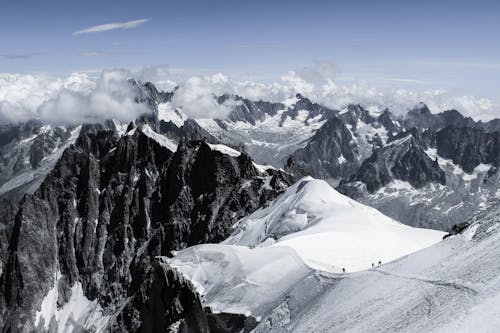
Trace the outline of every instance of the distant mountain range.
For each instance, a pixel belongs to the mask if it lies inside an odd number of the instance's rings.
[[[467,263],[483,256],[488,263],[499,253],[496,245],[499,199],[500,119],[480,123],[453,110],[434,114],[422,103],[400,116],[387,109],[374,113],[357,104],[338,110],[329,109],[299,94],[280,102],[254,101],[232,95],[214,96],[214,103],[222,104],[230,99],[235,106],[225,119],[189,119],[180,107],[175,109],[171,101],[177,91],[161,92],[152,84],[129,80],[141,90],[135,101],[147,105],[151,111],[126,124],[112,119],[100,124],[52,125],[36,121],[0,125],[0,327],[2,331],[51,331],[232,332],[373,330],[392,331],[427,329],[424,313],[442,323],[435,329],[452,325],[431,311],[437,310],[452,320],[461,314],[440,306],[448,300],[456,305],[463,294],[481,297],[495,290],[494,279],[485,278],[485,286],[476,286],[479,276]],[[392,281],[399,288],[398,295],[408,294],[407,302],[397,306],[405,314],[416,309],[415,321],[405,326],[389,319],[396,311],[396,305],[384,311],[377,299],[397,297],[390,293]],[[473,284],[453,280],[453,270],[471,277]],[[487,273],[490,277],[500,272],[491,261]],[[382,291],[373,290],[375,282],[384,287]],[[357,312],[363,318],[356,322],[352,317]],[[367,312],[381,311],[378,319]],[[418,288],[426,297],[413,291],[410,287]],[[447,234],[456,235],[438,243]],[[446,267],[448,260],[457,267]]]

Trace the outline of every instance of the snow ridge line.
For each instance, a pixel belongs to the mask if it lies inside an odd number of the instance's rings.
[[[380,273],[384,275],[393,276],[399,278],[410,280],[419,281],[432,284],[438,286],[450,287],[455,289],[469,293],[473,295],[477,295],[478,291],[472,288],[460,283],[453,281],[437,280],[427,279],[422,277],[410,276],[401,275],[392,273],[383,270],[377,269],[372,270],[372,271]]]

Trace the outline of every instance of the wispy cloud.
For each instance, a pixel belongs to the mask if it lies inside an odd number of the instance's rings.
[[[92,51],[88,51],[90,52],[81,52],[79,55],[83,57],[100,57],[109,56],[110,54],[106,52]]]
[[[73,31],[73,35],[78,35],[92,33],[96,33],[108,31],[113,30],[123,30],[135,28],[151,20],[149,19],[139,19],[135,20],[126,22],[121,22],[109,23],[93,26],[74,32]]]
[[[261,44],[239,44],[229,45],[225,46],[225,48],[230,49],[240,49],[259,48],[277,48],[282,46],[279,44],[267,44],[263,43]]]
[[[500,69],[500,63],[473,62],[448,61],[420,61],[416,62],[410,63],[412,65],[426,67],[444,67],[465,68],[489,69]]]
[[[399,83],[407,83],[411,84],[412,83],[421,84],[425,83],[425,81],[417,79],[403,78],[384,78],[385,81],[389,81]]]
[[[31,58],[40,54],[41,53],[35,52],[31,53],[0,53],[0,58],[12,60],[21,59],[26,59]]]

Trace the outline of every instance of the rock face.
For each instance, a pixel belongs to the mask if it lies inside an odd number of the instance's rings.
[[[215,314],[203,306],[203,299],[197,292],[191,281],[184,277],[164,261],[161,256],[154,260],[152,269],[131,300],[122,310],[120,315],[126,320],[114,322],[108,329],[113,332],[118,331],[163,332],[218,332],[225,333],[248,332],[257,325],[254,318],[242,315],[221,313]],[[134,318],[138,313],[140,318]]]
[[[211,134],[225,144],[241,146],[259,163],[266,164],[271,164],[277,167],[282,166],[294,151],[305,146],[316,130],[337,112],[314,102],[298,93],[296,96],[280,103],[261,101],[252,101],[236,96],[230,96],[226,95],[219,98],[217,102],[222,103],[231,97],[236,101],[236,105],[226,119],[209,120],[205,119],[197,119],[200,125]]]
[[[0,282],[0,325],[2,331],[23,330],[46,330],[61,324],[64,311],[77,298],[82,305],[91,302],[100,310],[96,322],[103,322],[116,330],[129,331],[144,330],[155,331],[147,304],[138,302],[148,283],[183,284],[182,279],[167,274],[167,281],[158,281],[158,270],[151,272],[156,256],[168,255],[169,251],[200,243],[218,241],[226,237],[230,227],[240,218],[252,212],[280,193],[293,179],[281,171],[259,171],[245,153],[235,158],[213,149],[205,141],[184,139],[175,153],[143,133],[140,126],[120,138],[112,131],[99,131],[95,133],[82,133],[74,145],[66,150],[54,169],[46,178],[38,190],[25,196],[18,206],[0,217],[0,236],[2,240],[2,268]],[[155,304],[154,308],[174,318],[185,316],[185,306]],[[89,329],[89,316],[74,313],[72,322],[66,321],[69,328]],[[188,301],[180,294],[171,299],[184,304]],[[51,307],[49,300],[55,296],[58,307]],[[193,298],[190,304],[192,310],[198,306]],[[170,322],[160,321],[160,325],[170,325]],[[81,286],[82,294],[76,292]]]
[[[31,192],[38,187],[43,179],[42,176],[49,172],[53,167],[62,153],[76,138],[79,132],[79,128],[45,125],[38,121],[33,120],[25,123],[0,125],[0,197],[5,197],[8,192],[10,192],[20,186],[23,186],[22,193],[27,192]],[[15,193],[9,197],[15,196]]]
[[[452,127],[448,127],[436,133],[436,139],[437,153],[444,158],[450,159],[456,164],[461,166],[465,172],[471,173],[480,164],[491,164],[498,168],[500,160],[500,132],[494,132],[488,133],[481,130],[465,127],[460,128]]]
[[[372,155],[373,151],[385,145],[386,141],[399,131],[400,127],[387,110],[383,112],[376,118],[360,105],[350,105],[330,119],[320,128],[316,132],[304,148],[299,149],[292,154],[287,161],[286,168],[292,172],[302,175],[311,175],[316,178],[325,179],[335,184],[354,175],[364,160]]]
[[[359,167],[357,146],[354,143],[351,133],[341,120],[335,117],[327,121],[316,133],[307,145],[307,146],[294,152],[287,161],[286,169],[291,172],[298,175],[305,175],[310,174],[323,179],[328,179],[333,182],[349,177],[353,171]]]
[[[372,156],[365,160],[351,181],[359,181],[365,184],[368,191],[372,193],[394,180],[399,180],[407,182],[415,188],[419,188],[430,183],[434,182],[445,185],[445,173],[439,166],[437,160],[433,160],[426,154],[425,149],[412,134],[408,135],[389,142],[386,146],[375,151]]]

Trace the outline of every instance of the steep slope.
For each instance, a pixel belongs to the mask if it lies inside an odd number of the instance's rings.
[[[170,259],[165,259],[171,267],[193,282],[198,292],[203,296],[204,304],[216,312],[220,311],[251,316],[260,321],[280,305],[294,287],[313,275],[320,274],[317,270],[342,273],[342,267],[350,272],[372,268],[372,263],[387,262],[441,241],[444,233],[435,231],[412,228],[393,221],[375,210],[357,203],[333,190],[326,182],[306,177],[289,188],[268,206],[239,221],[236,231],[223,243],[198,245],[178,252]],[[316,291],[304,288],[304,294],[314,295]]]
[[[480,129],[447,127],[437,132],[430,130],[420,133],[416,129],[398,134],[386,146],[375,151],[372,157],[366,160],[355,175],[348,181],[344,181],[338,189],[343,193],[359,201],[374,207],[386,214],[408,225],[449,231],[453,226],[470,218],[476,212],[489,210],[498,193],[498,132],[488,133]]]
[[[32,195],[27,195],[12,212],[1,216],[2,268],[0,279],[0,325],[3,330],[19,329],[44,331],[57,327],[72,329],[92,330],[100,327],[112,330],[134,331],[140,329],[153,332],[151,308],[172,314],[172,318],[184,318],[185,307],[175,306],[181,296],[172,296],[170,303],[152,296],[148,284],[160,283],[170,285],[175,282],[159,281],[154,266],[155,256],[167,255],[169,251],[200,243],[221,240],[228,236],[230,227],[240,218],[249,214],[273,198],[288,185],[290,177],[282,172],[255,165],[247,155],[230,156],[202,141],[182,140],[174,153],[147,126],[131,127],[124,136],[118,137],[111,131],[81,134],[76,143],[65,151],[54,169]],[[191,295],[196,293],[186,286],[178,290],[166,291],[170,295],[183,291]],[[165,321],[162,331],[173,322]],[[182,280],[175,278],[176,283],[183,284]],[[9,247],[4,247],[4,238]]]
[[[11,124],[0,126],[0,196],[5,197],[19,197],[16,191],[21,193],[34,191],[40,184],[45,176],[54,166],[64,151],[70,144],[74,143],[80,132],[82,126],[74,127],[57,127],[43,124],[37,121],[31,121],[15,125]]]
[[[313,175],[319,178],[328,180],[331,183],[336,184],[342,179],[349,177],[353,171],[359,167],[358,154],[358,146],[354,143],[354,139],[351,133],[339,118],[332,118],[327,121],[314,135],[305,147],[297,150],[287,159],[286,170],[298,175]]]
[[[203,128],[224,143],[243,147],[256,162],[263,164],[270,164],[280,168],[292,152],[306,145],[307,142],[317,130],[336,112],[311,101],[305,97],[299,94],[294,97],[286,100],[281,103],[274,103],[262,101],[251,101],[240,97],[236,97],[238,104],[226,119],[195,119]]]
[[[392,181],[397,180],[408,182],[412,187],[419,188],[433,182],[444,185],[445,181],[445,172],[441,170],[437,161],[430,158],[425,152],[426,146],[421,142],[419,133],[404,132],[399,136],[389,141],[387,145],[377,150],[367,159],[362,164],[357,172],[350,181],[361,182],[366,185],[366,190],[371,193],[386,185]]]
[[[350,178],[358,169],[363,161],[372,155],[373,151],[385,145],[389,138],[393,137],[401,128],[399,122],[393,120],[389,111],[385,110],[376,118],[370,112],[359,105],[349,105],[334,117],[330,119],[320,128],[316,132],[304,148],[297,149],[287,160],[287,169],[299,175],[310,175],[314,177],[327,180],[336,186],[340,181]]]
[[[380,261],[386,262],[428,246],[440,240],[443,236],[442,232],[412,228],[394,221],[372,208],[360,204],[334,190],[326,182],[309,178],[305,178],[289,188],[268,207],[261,209],[240,221],[236,231],[223,243],[248,246],[286,246],[295,249],[299,256],[311,267],[327,271],[341,272],[343,267],[350,272],[370,268],[371,264]]]
[[[323,274],[306,278],[292,288],[288,294],[283,295],[280,306],[271,311],[268,317],[263,319],[254,332],[330,332],[334,331],[351,332],[464,332],[478,331],[483,332],[495,332],[498,328],[500,289],[498,275],[500,268],[497,258],[500,250],[499,216],[497,212],[477,217],[478,222],[465,231],[463,235],[453,236],[438,244],[372,270],[341,276]],[[305,287],[310,292],[304,293]]]

